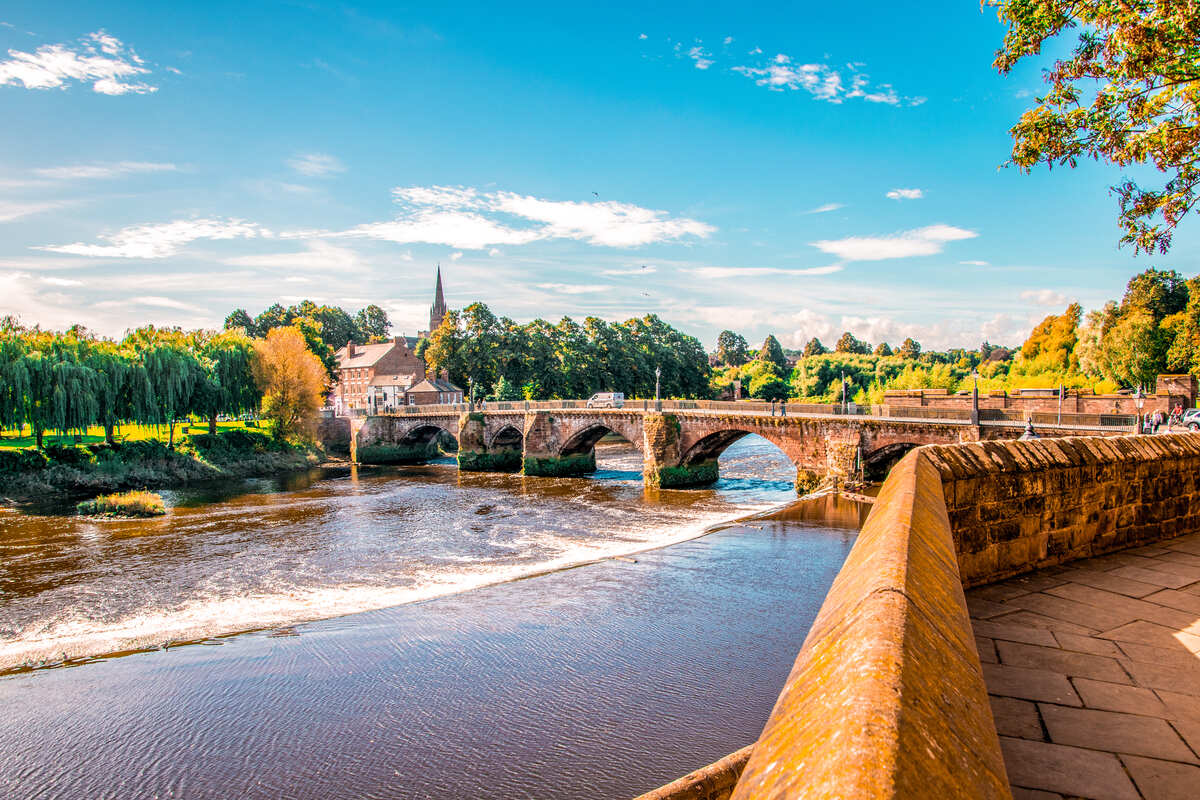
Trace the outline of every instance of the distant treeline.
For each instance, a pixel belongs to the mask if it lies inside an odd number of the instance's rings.
[[[585,398],[596,392],[617,391],[631,397],[654,397],[656,368],[661,370],[661,392],[663,397],[700,398],[710,396],[708,355],[700,341],[675,329],[653,315],[613,324],[591,316],[581,324],[565,317],[555,325],[539,318],[523,325],[505,317],[497,318],[483,303],[475,303],[460,311],[450,311],[420,353],[432,370],[448,372],[451,380],[466,390],[473,383],[479,397],[490,396],[500,400],[568,398]]]
[[[240,329],[253,338],[263,338],[272,329],[288,326],[295,327],[301,331],[309,348],[322,362],[331,378],[336,365],[333,354],[349,342],[364,344],[386,338],[392,325],[386,314],[378,305],[370,304],[353,315],[338,306],[319,305],[307,299],[300,303],[286,307],[278,303],[272,305],[255,317],[251,317],[245,309],[236,309],[225,318],[224,327],[228,330]]]

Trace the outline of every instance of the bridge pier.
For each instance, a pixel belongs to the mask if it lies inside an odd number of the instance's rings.
[[[644,485],[648,488],[679,488],[703,486],[715,483],[719,476],[717,458],[707,458],[691,463],[685,462],[681,446],[681,425],[677,416],[672,414],[648,413],[643,416],[644,453]]]
[[[578,476],[596,471],[595,452],[592,445],[575,452],[565,449],[564,432],[552,412],[535,411],[526,413],[522,462],[524,474],[530,476],[555,477]]]
[[[486,419],[483,413],[476,412],[464,414],[459,418],[458,433],[459,447],[457,457],[459,469],[463,471],[492,472],[516,472],[522,469],[522,453],[519,437],[514,445],[508,438],[497,437],[490,448],[487,443],[486,430]]]

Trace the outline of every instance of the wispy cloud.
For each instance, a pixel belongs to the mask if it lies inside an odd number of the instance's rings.
[[[287,161],[288,166],[301,174],[312,177],[321,177],[345,171],[345,167],[340,160],[331,155],[319,153],[309,153],[298,156]]]
[[[828,203],[809,210],[802,213],[807,214],[818,214],[831,212],[846,207],[841,203]]]
[[[308,270],[325,272],[327,274],[343,274],[347,272],[359,270],[367,265],[359,254],[352,249],[338,246],[320,239],[311,239],[303,242],[304,250],[297,252],[284,252],[237,256],[223,259],[222,263],[233,266],[291,270]]]
[[[51,202],[13,203],[0,201],[0,223],[7,222],[35,214],[60,208],[66,204],[59,202]]]
[[[92,304],[97,308],[118,308],[128,305],[133,305],[184,311],[201,314],[206,313],[206,309],[163,296],[135,296],[127,299],[104,301]]]
[[[599,274],[610,276],[641,275],[647,275],[657,273],[657,268],[653,265],[641,265],[639,266],[626,268],[602,270]]]
[[[814,247],[848,261],[880,260],[939,254],[947,242],[977,237],[976,232],[942,224],[937,224],[886,236],[864,237],[852,237],[836,240],[824,240],[811,243]]]
[[[42,177],[58,180],[85,179],[106,179],[128,174],[177,171],[178,167],[172,163],[127,161],[105,164],[86,164],[34,169],[34,173]]]
[[[897,200],[906,200],[921,199],[924,195],[923,190],[918,188],[898,188],[889,191],[885,194],[887,198]]]
[[[601,285],[581,285],[557,283],[538,283],[536,287],[549,291],[570,295],[596,293],[610,290],[611,286]]]
[[[392,192],[401,210],[395,220],[362,225],[338,235],[370,237],[404,244],[417,243],[439,244],[455,248],[477,250],[499,245],[520,245],[542,240],[565,239],[582,241],[593,245],[613,247],[631,247],[691,237],[706,238],[716,229],[710,225],[690,218],[670,217],[666,212],[613,201],[595,202],[557,201],[503,191],[484,192],[468,187],[399,187]]]
[[[753,277],[769,275],[807,276],[832,274],[843,270],[842,265],[830,265],[826,266],[798,269],[767,267],[732,267],[710,266],[693,268],[686,270],[704,279],[719,279],[733,277]]]
[[[982,260],[964,260],[959,262],[959,263],[963,265],[980,266],[988,266],[989,262]]]
[[[70,83],[91,84],[94,92],[107,95],[142,94],[156,92],[158,87],[142,82],[129,82],[131,78],[149,74],[150,70],[136,53],[115,37],[101,30],[87,35],[73,45],[62,44],[44,45],[32,53],[9,49],[7,61],[0,61],[0,85],[20,85],[27,89],[67,88]]]
[[[175,255],[184,245],[199,239],[218,240],[264,236],[269,233],[255,224],[236,219],[194,219],[126,227],[115,233],[100,236],[107,244],[74,243],[66,245],[34,247],[39,250],[92,257],[154,259]]]
[[[789,55],[780,53],[765,61],[733,66],[731,70],[754,80],[755,84],[773,91],[805,91],[817,99],[837,104],[849,99],[861,99],[867,102],[891,105],[918,105],[925,101],[924,97],[901,97],[890,84],[879,84],[872,87],[868,75],[859,71],[859,64],[851,64],[839,69],[823,62],[798,63]]]
[[[1020,298],[1025,301],[1041,306],[1063,307],[1069,304],[1070,300],[1067,296],[1059,292],[1048,289],[1043,289],[1039,290],[1028,290],[1020,292]]]
[[[688,52],[688,57],[693,60],[697,69],[706,70],[715,62],[711,59],[711,54],[705,51],[701,45],[695,45]]]

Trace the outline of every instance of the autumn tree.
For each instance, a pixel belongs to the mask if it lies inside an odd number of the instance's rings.
[[[1033,329],[1020,351],[1023,360],[1030,362],[1049,370],[1065,371],[1077,368],[1077,361],[1073,353],[1078,340],[1078,330],[1082,317],[1082,307],[1077,303],[1073,303],[1060,315],[1048,315]]]
[[[983,0],[1007,27],[1003,45],[995,55],[994,66],[1005,75],[1022,59],[1058,45],[1052,40],[1079,29],[1073,49],[1044,73],[1048,88],[1036,107],[1025,112],[1011,130],[1014,142],[1011,163],[1027,173],[1036,165],[1075,167],[1080,159],[1092,159],[1124,168],[1147,163],[1166,176],[1162,187],[1143,188],[1128,177],[1112,187],[1119,200],[1122,244],[1132,244],[1137,252],[1168,252],[1175,228],[1197,202],[1200,179],[1200,4],[1187,0],[1137,0],[1129,3],[1103,0]]]
[[[253,372],[255,381],[262,396],[262,412],[264,417],[272,422],[275,437],[282,440],[311,436],[317,412],[323,404],[326,387],[326,374],[323,364],[309,349],[301,331],[293,327],[278,327],[269,331],[265,338],[254,342]]]

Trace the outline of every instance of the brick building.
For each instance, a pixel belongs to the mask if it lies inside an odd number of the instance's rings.
[[[333,404],[339,414],[359,410],[378,412],[406,405],[461,402],[463,394],[461,389],[450,383],[445,375],[427,378],[425,362],[415,354],[419,337],[397,336],[385,342],[366,344],[349,343],[334,354],[338,365],[336,383],[333,394]],[[425,338],[440,325],[447,312],[439,266],[437,276],[434,302],[430,311],[430,330],[421,332],[421,338]]]

